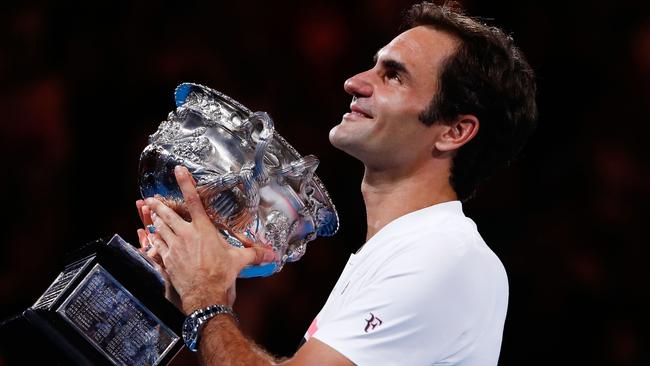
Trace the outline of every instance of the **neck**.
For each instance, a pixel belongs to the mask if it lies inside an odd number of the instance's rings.
[[[376,234],[383,227],[397,218],[414,211],[440,203],[458,199],[449,182],[449,168],[442,171],[446,173],[441,175],[441,169],[424,168],[408,174],[401,175],[394,172],[380,171],[374,171],[366,167],[361,187],[365,203],[367,216],[367,232],[366,241]]]

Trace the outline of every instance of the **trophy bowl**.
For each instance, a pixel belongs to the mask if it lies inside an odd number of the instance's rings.
[[[279,271],[285,263],[299,260],[305,252],[307,243],[319,236],[332,236],[338,229],[338,215],[325,187],[315,173],[319,160],[313,155],[302,156],[283,138],[275,131],[272,119],[264,112],[253,112],[224,94],[199,84],[183,83],[175,91],[176,110],[169,113],[168,117],[149,138],[149,144],[140,155],[139,184],[142,197],[157,197],[184,218],[190,219],[174,174],[174,166],[181,165],[186,166],[197,182],[197,190],[209,217],[228,243],[234,247],[257,246],[271,248],[275,254],[274,262],[247,267],[240,273],[240,277],[268,276]]]

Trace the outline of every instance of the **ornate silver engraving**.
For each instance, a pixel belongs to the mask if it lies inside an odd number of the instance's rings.
[[[229,243],[234,246],[257,245],[273,248],[276,254],[274,265],[245,269],[240,277],[269,275],[280,270],[285,262],[298,260],[305,252],[306,244],[317,236],[331,236],[338,230],[338,215],[324,186],[315,174],[319,159],[311,155],[303,157],[275,131],[272,119],[265,112],[253,112],[227,96],[209,88],[196,84],[184,83],[177,88],[175,94],[177,107],[150,137],[150,143],[141,154],[140,169],[140,186],[143,197],[158,195],[181,215],[187,216],[173,173],[173,167],[179,164],[186,165],[198,183],[197,188],[209,215]]]

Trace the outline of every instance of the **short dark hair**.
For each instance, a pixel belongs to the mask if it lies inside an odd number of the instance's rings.
[[[489,177],[499,168],[509,165],[523,147],[527,139],[534,129],[537,115],[535,78],[532,70],[511,37],[498,28],[487,25],[479,20],[465,15],[457,3],[451,1],[439,6],[429,2],[423,2],[414,5],[405,12],[404,27],[428,26],[458,38],[459,44],[454,54],[446,59],[440,71],[438,89],[429,106],[420,116],[420,120],[427,125],[450,122],[462,114],[472,114],[480,120],[480,130],[474,138],[458,150],[453,159],[450,182],[459,198],[464,201],[472,198],[479,183]]]

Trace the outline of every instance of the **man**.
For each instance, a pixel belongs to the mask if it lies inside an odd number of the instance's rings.
[[[352,96],[351,109],[330,132],[330,143],[365,163],[365,172],[361,187],[367,211],[367,243],[350,259],[332,293],[305,335],[307,341],[290,360],[278,361],[243,336],[231,313],[213,316],[202,326],[198,348],[202,361],[211,365],[265,365],[279,363],[290,365],[351,365],[355,364],[418,365],[493,365],[497,364],[507,306],[508,286],[504,267],[481,238],[474,223],[463,215],[460,201],[470,198],[478,182],[512,159],[533,129],[536,112],[533,72],[506,35],[444,6],[423,3],[412,6],[407,15],[408,29],[377,52],[375,66],[345,81],[344,90]],[[263,263],[273,256],[259,248],[236,249],[225,243],[206,215],[188,170],[178,166],[175,172],[192,218],[189,223],[152,197],[136,203],[147,225],[150,217],[157,230],[153,236],[139,229],[140,243],[153,242],[166,274],[180,297],[180,307],[187,315],[212,305],[233,305],[236,276],[245,265]]]

